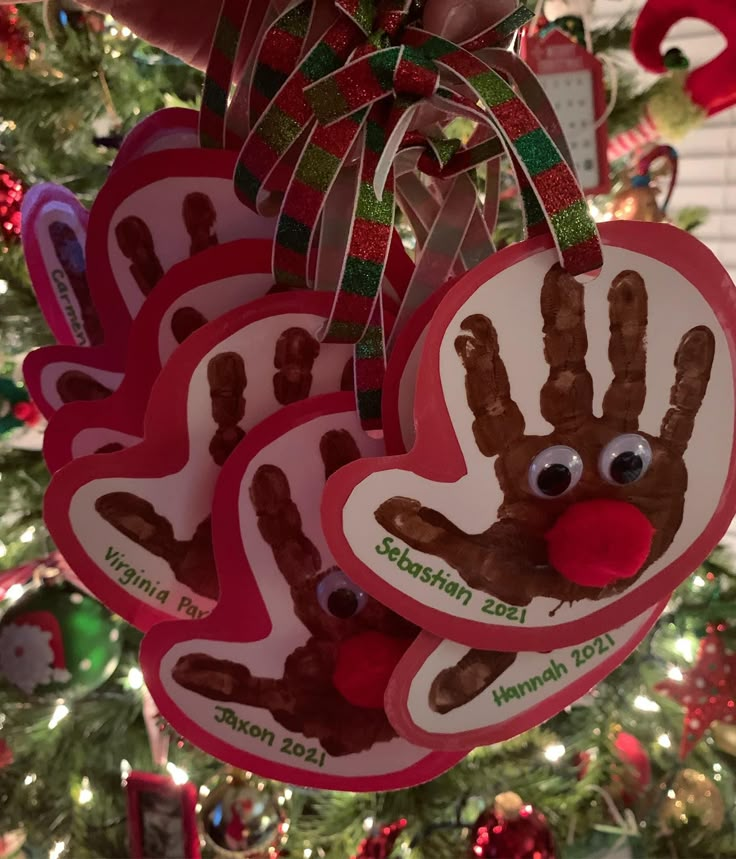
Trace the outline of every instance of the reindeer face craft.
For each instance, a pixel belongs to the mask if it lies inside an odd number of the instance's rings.
[[[627,622],[664,597],[704,558],[726,529],[734,511],[734,303],[731,281],[711,253],[693,238],[662,225],[618,224],[602,228],[606,264],[596,281],[585,287],[559,269],[549,245],[537,240],[499,255],[451,289],[432,320],[420,365],[415,404],[417,443],[407,456],[353,464],[329,483],[324,504],[325,530],[338,563],[373,595],[433,633],[473,647],[530,650],[577,643]]]
[[[352,393],[322,396],[287,407],[255,428],[224,468],[217,486],[213,511],[215,549],[223,596],[211,616],[200,622],[159,624],[145,638],[140,658],[149,687],[162,714],[201,747],[232,764],[268,777],[319,788],[367,790],[395,789],[430,779],[454,764],[465,752],[433,753],[398,737],[384,710],[384,691],[393,671],[417,634],[416,628],[357,588],[334,563],[321,532],[319,502],[326,479],[348,462],[383,452],[381,444],[361,431]]]
[[[250,429],[284,405],[323,393],[339,391],[353,352],[351,346],[320,344],[315,336],[329,315],[333,297],[325,293],[291,294],[266,296],[231,312],[194,333],[171,357],[152,388],[142,443],[118,453],[91,456],[76,460],[58,473],[46,496],[46,523],[81,579],[112,609],[143,630],[166,617],[195,618],[206,616],[217,598],[218,588],[212,545],[211,503],[219,470]]]

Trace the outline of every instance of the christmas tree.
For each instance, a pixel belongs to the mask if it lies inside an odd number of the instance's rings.
[[[43,522],[42,505],[49,476],[39,450],[19,449],[17,434],[37,420],[19,385],[21,358],[32,349],[53,342],[32,291],[19,238],[19,208],[25,189],[42,182],[62,183],[88,206],[106,179],[120,143],[139,119],[162,107],[198,107],[203,74],[136,37],[124,24],[64,1],[40,5],[0,6],[0,227],[0,347],[7,390],[0,389],[12,418],[0,454],[0,611],[0,797],[0,856],[44,857],[127,857],[132,815],[124,786],[135,772],[159,773],[176,786],[190,785],[204,856],[276,857],[459,859],[463,857],[724,857],[736,855],[736,558],[725,542],[675,593],[645,639],[625,662],[584,697],[542,725],[497,745],[477,748],[445,775],[412,789],[388,793],[345,793],[300,789],[232,771],[179,736],[158,715],[144,684],[137,657],[141,635],[78,588],[74,573],[57,553]],[[610,191],[594,198],[601,217],[635,198],[639,216],[642,194],[656,201],[657,172],[647,164],[632,184],[628,164],[617,161]],[[661,84],[650,90],[622,72],[608,128],[611,137],[636,125],[644,105],[661,104]],[[501,246],[521,238],[521,214],[509,171],[502,189],[495,241]],[[613,57],[629,48],[632,20],[622,20],[614,28],[588,33],[594,53]],[[690,211],[670,214],[685,230],[695,227],[706,213]],[[459,119],[456,133],[467,141],[470,125]]]

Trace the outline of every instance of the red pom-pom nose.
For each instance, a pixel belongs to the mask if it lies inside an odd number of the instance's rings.
[[[596,500],[573,504],[559,518],[547,535],[549,563],[560,573],[571,581],[582,586],[604,587],[617,580],[633,577],[641,568],[649,555],[655,530],[645,515],[630,503],[608,500]]]
[[[410,640],[391,637],[378,632],[367,632],[348,639],[340,644],[337,661],[333,677],[333,683],[338,692],[350,703],[358,707],[373,709],[384,709],[384,694],[394,670],[410,644]]]

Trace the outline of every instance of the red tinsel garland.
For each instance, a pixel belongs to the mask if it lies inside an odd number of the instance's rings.
[[[4,166],[0,164],[0,245],[17,241],[21,231],[21,206],[24,194],[24,189],[22,183],[8,171]]]

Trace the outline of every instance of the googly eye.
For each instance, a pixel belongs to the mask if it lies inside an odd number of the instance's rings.
[[[639,434],[624,434],[612,440],[602,451],[599,461],[599,470],[602,476],[606,481],[615,485],[628,485],[641,479],[647,471],[652,461],[652,452],[648,441]]]
[[[367,595],[356,585],[339,569],[335,569],[326,575],[319,584],[317,590],[318,601],[323,610],[337,619],[348,620],[361,612],[367,601]]]
[[[557,445],[545,449],[536,456],[529,469],[529,485],[533,493],[542,498],[557,498],[569,492],[579,481],[583,472],[583,462],[577,451],[567,446]]]

